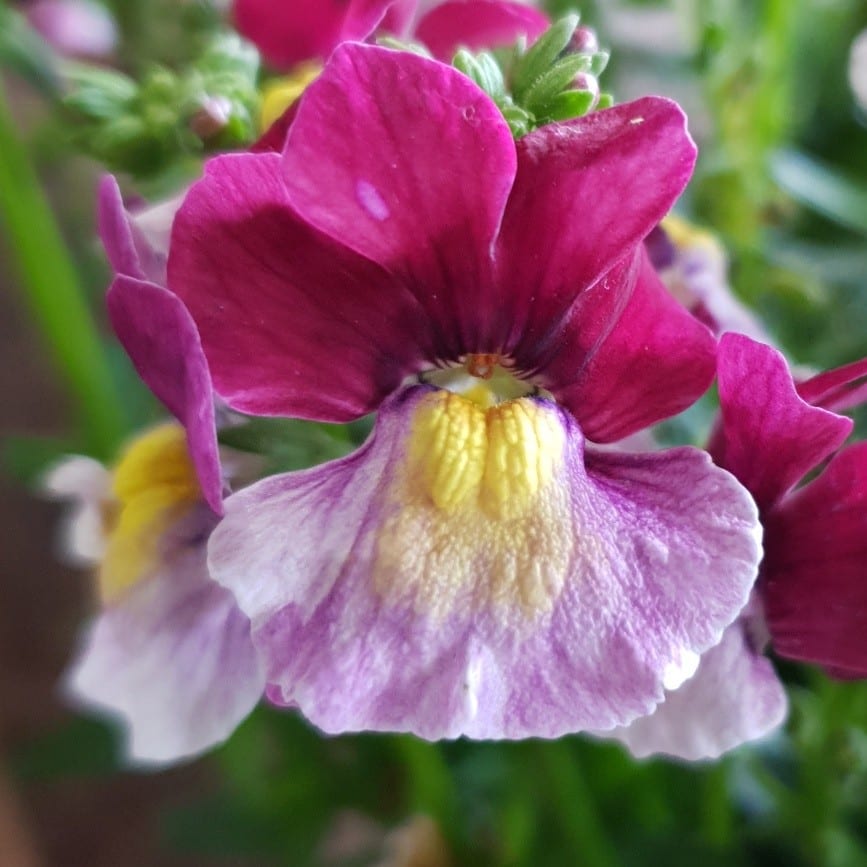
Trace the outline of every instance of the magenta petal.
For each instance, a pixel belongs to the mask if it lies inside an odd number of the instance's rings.
[[[207,573],[205,541],[214,523],[213,515],[196,514],[172,529],[160,568],[100,615],[87,633],[81,652],[66,677],[66,688],[75,703],[101,708],[121,717],[128,728],[128,752],[132,759],[148,763],[173,761],[195,755],[227,738],[259,700],[264,688],[263,676],[250,639],[250,622],[237,608],[231,594],[212,581]]]
[[[426,46],[436,58],[450,63],[457,49],[462,47],[477,51],[511,45],[524,35],[531,44],[548,26],[550,21],[544,13],[524,3],[501,0],[448,0],[437,5],[422,18],[415,31],[415,38]]]
[[[291,4],[282,0],[235,0],[233,14],[237,30],[256,46],[270,65],[277,69],[287,69],[304,60],[325,60],[341,39],[364,39],[376,26],[390,4],[390,0],[355,0],[349,4],[344,0],[292,0]]]
[[[222,156],[208,162],[206,177],[192,188],[175,221],[169,265],[170,287],[185,301],[197,323],[217,391],[234,409],[255,414],[284,415],[344,422],[370,412],[432,353],[424,316],[413,296],[382,269],[314,230],[297,218],[286,200],[279,155],[272,154]]]
[[[742,744],[765,736],[782,724],[788,705],[786,693],[769,660],[753,646],[746,619],[740,618],[726,630],[720,643],[705,653],[694,676],[676,690],[667,693],[665,699],[654,712],[609,735],[623,742],[633,755],[640,758],[660,754],[691,760],[713,759]]]
[[[821,373],[797,385],[797,391],[803,400],[811,404],[833,412],[839,412],[859,405],[867,399],[867,358],[847,365]]]
[[[151,281],[161,285],[165,284],[166,262],[166,252],[154,247],[135,224],[125,207],[117,181],[112,175],[104,175],[99,182],[97,218],[99,233],[112,268],[118,274]]]
[[[836,455],[818,478],[789,497],[766,516],[767,555],[763,567],[762,591],[766,617],[774,648],[781,655],[846,671],[849,677],[867,675],[867,476],[867,443],[861,443],[845,449]]]
[[[483,338],[490,330],[485,324],[487,311],[503,304],[491,284],[491,251],[515,172],[515,148],[509,129],[496,106],[477,86],[455,69],[415,55],[377,47],[346,44],[337,50],[321,76],[309,86],[290,129],[284,154],[284,168],[288,199],[301,218],[405,280],[439,334],[440,352],[451,361],[464,352],[495,351]]]
[[[381,409],[374,437],[352,457],[307,471],[269,478],[228,499],[226,518],[211,539],[209,562],[214,577],[232,590],[253,625],[254,641],[266,663],[270,698],[296,706],[327,732],[364,729],[412,731],[424,737],[551,737],[586,728],[609,728],[651,711],[667,687],[679,685],[691,660],[714,644],[744,605],[757,570],[759,527],[754,503],[730,475],[713,467],[705,454],[691,448],[640,456],[592,455],[584,467],[581,435],[567,414],[545,401],[532,406],[565,436],[563,462],[545,504],[560,516],[552,534],[527,535],[516,525],[501,539],[505,558],[471,538],[440,537],[437,522],[449,519],[425,502],[406,504],[396,492],[422,482],[407,476],[407,441],[417,405],[433,391],[423,387],[402,392]],[[531,569],[509,577],[491,572],[493,563],[513,564],[521,558],[508,548],[531,541],[536,551]]]
[[[622,263],[579,297],[565,326],[550,339],[556,355],[534,361],[541,370],[541,381],[576,417],[587,437],[598,442],[614,442],[689,407],[708,387],[713,379],[716,347],[712,334],[677,302],[659,280],[642,246],[631,259]]]
[[[686,117],[675,103],[654,96],[590,114],[571,123],[546,125],[518,141],[518,171],[498,242],[497,257],[500,282],[524,307],[518,319],[529,343],[543,342],[568,311],[578,293],[590,287],[636,247],[670,209],[691,175],[697,149],[686,131]]]
[[[217,514],[222,514],[222,478],[219,459],[211,378],[195,324],[182,302],[168,290],[154,284],[124,276],[117,276],[107,295],[107,307],[114,330],[144,382],[185,427],[190,451],[205,500]]]
[[[762,510],[775,503],[807,473],[840,447],[852,429],[851,420],[805,403],[797,393],[785,359],[777,350],[744,336],[730,333],[722,336],[718,352],[718,378],[721,409],[721,426],[715,435],[711,450],[717,463],[731,472],[750,490]]]

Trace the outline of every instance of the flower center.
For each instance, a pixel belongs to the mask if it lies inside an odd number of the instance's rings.
[[[114,469],[112,486],[115,503],[112,525],[109,530],[106,554],[100,568],[99,581],[103,601],[111,602],[146,576],[156,563],[162,535],[168,526],[201,498],[201,490],[189,455],[185,431],[178,424],[168,423],[151,430],[140,436],[129,445]]]
[[[425,372],[419,377],[422,381],[461,396],[485,410],[500,403],[532,395],[540,394],[540,390],[530,383],[516,376],[510,360],[495,353],[475,353],[464,356],[458,364],[442,369]],[[551,397],[545,392],[544,397]]]

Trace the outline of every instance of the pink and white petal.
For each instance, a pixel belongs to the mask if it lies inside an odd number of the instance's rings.
[[[395,492],[422,484],[407,471],[407,447],[415,411],[430,390],[421,386],[400,393],[382,409],[374,437],[353,456],[315,469],[266,479],[227,500],[227,517],[211,538],[209,562],[213,576],[231,590],[253,623],[254,641],[266,663],[270,698],[298,708],[328,733],[364,729],[410,731],[430,739],[465,735],[478,738],[553,737],[576,730],[619,726],[651,711],[667,688],[681,683],[689,661],[715,644],[745,604],[757,570],[760,530],[753,502],[730,475],[713,467],[705,454],[688,448],[642,456],[592,455],[584,467],[582,437],[569,416],[545,401],[534,405],[564,432],[564,459],[544,510],[557,523],[536,536],[535,565],[510,581],[491,568],[499,553],[475,541],[464,547],[441,532],[437,507],[415,503],[411,511]],[[529,531],[519,524],[509,526],[501,562],[520,562]],[[540,594],[515,605],[505,604],[541,575]]]
[[[225,740],[258,702],[264,691],[264,679],[250,637],[250,623],[235,605],[230,593],[209,578],[206,561],[206,539],[215,522],[213,516],[202,511],[180,527],[164,552],[160,566],[98,617],[86,634],[79,655],[67,673],[64,686],[68,696],[78,705],[101,709],[121,718],[127,729],[129,758],[142,763],[165,763],[191,757]]]
[[[803,400],[811,404],[833,412],[841,412],[859,405],[867,399],[867,359],[862,359],[856,362],[821,373],[797,385],[797,391]]]
[[[169,263],[170,287],[184,300],[196,321],[218,394],[235,410],[264,415],[282,415],[342,422],[367,414],[408,375],[420,370],[424,358],[435,357],[424,313],[411,293],[376,265],[314,230],[295,215],[287,200],[279,155],[273,154],[221,156],[208,163],[205,179],[193,186],[176,219]]]
[[[773,646],[780,655],[848,672],[849,677],[867,677],[867,485],[867,443],[858,443],[839,452],[816,479],[787,498],[766,516],[767,555],[762,570],[761,590]]]
[[[686,130],[686,118],[676,103],[654,96],[589,114],[570,123],[546,125],[518,141],[518,170],[496,249],[499,278],[505,297],[513,296],[523,306],[514,319],[518,327],[513,336],[529,347],[546,342],[568,312],[577,294],[591,287],[617,263],[634,250],[670,209],[690,178],[697,150]]]
[[[60,539],[60,555],[62,560],[76,567],[93,567],[105,556],[106,538],[104,523],[104,507],[111,494],[111,474],[103,465],[94,459],[82,456],[70,456],[61,460],[48,469],[40,481],[40,490],[50,498],[71,501],[63,518]]]
[[[785,718],[788,706],[786,693],[769,660],[754,647],[748,625],[742,617],[724,631],[721,642],[702,656],[696,673],[676,690],[666,693],[665,699],[654,712],[606,735],[622,742],[635,757],[642,758],[660,754],[692,761],[716,758],[742,744],[765,737],[781,725]]]
[[[742,335],[726,334],[720,340],[717,371],[722,419],[709,448],[717,463],[730,471],[749,489],[761,509],[770,507],[792,488],[801,478],[840,447],[853,428],[851,420],[808,404],[798,395],[785,358],[776,350]]]
[[[373,46],[346,44],[338,48],[320,77],[308,87],[290,130],[283,156],[288,199],[301,218],[399,277],[411,289],[436,333],[441,356],[452,361],[465,352],[497,351],[500,336],[491,334],[488,317],[508,303],[492,286],[492,249],[515,172],[515,144],[499,109],[473,82],[453,68],[416,55]]]
[[[716,343],[710,331],[693,317],[671,296],[657,275],[643,246],[578,298],[566,322],[550,342],[549,357],[539,356],[529,362],[539,370],[539,381],[574,414],[588,439],[599,442],[613,442],[686,409],[709,387],[714,376]]]
[[[114,330],[144,382],[186,429],[189,451],[206,501],[217,514],[221,514],[223,485],[216,432],[212,382],[196,326],[183,302],[166,289],[153,283],[118,275],[107,293],[107,307]]]
[[[478,51],[512,45],[522,36],[531,44],[550,24],[549,17],[539,10],[523,3],[506,0],[447,0],[433,8],[420,21],[415,32],[415,38],[426,46],[437,59],[450,62],[458,48],[466,48],[473,51]]]

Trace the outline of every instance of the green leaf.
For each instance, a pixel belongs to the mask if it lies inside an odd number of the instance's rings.
[[[259,418],[246,420],[240,426],[225,428],[219,432],[220,444],[242,451],[266,456],[268,471],[272,473],[306,468],[347,455],[354,445],[348,427],[293,419],[278,419]]]
[[[546,32],[536,42],[517,62],[513,74],[513,92],[517,101],[522,103],[524,94],[533,86],[537,79],[547,72],[567,46],[579,22],[579,15],[571,14],[559,20]]]
[[[44,472],[49,466],[65,456],[80,451],[81,447],[67,440],[38,437],[9,436],[4,438],[0,447],[3,469],[20,482],[29,486],[35,486]]]
[[[4,5],[0,7],[0,65],[10,69],[34,86],[44,95],[52,99],[58,98],[60,91],[60,84],[56,67],[56,59],[47,45],[29,25],[21,15]]]
[[[572,90],[560,93],[541,108],[539,114],[547,120],[552,121],[564,121],[583,116],[589,111],[593,103],[594,94],[589,91]]]
[[[772,155],[771,169],[774,179],[781,188],[802,204],[847,228],[862,234],[867,234],[867,184],[863,180],[850,177],[802,152],[791,150],[781,150]]]
[[[15,123],[6,105],[4,92],[0,81],[0,225],[8,239],[7,250],[33,317],[42,332],[55,361],[76,401],[89,453],[105,458],[113,454],[126,428],[115,385],[96,325],[71,257],[32,165],[28,148],[18,137]]]

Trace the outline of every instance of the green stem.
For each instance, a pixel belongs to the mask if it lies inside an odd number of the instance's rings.
[[[616,867],[620,862],[616,851],[606,836],[591,792],[582,774],[578,757],[567,741],[559,740],[538,744],[537,754],[551,792],[550,805],[559,816],[560,824],[565,837],[569,840],[576,857],[574,862],[585,867]]]
[[[734,821],[731,799],[728,788],[728,769],[726,764],[721,761],[703,772],[703,795],[701,803],[702,824],[705,838],[712,846],[721,849],[729,845],[732,841]]]
[[[8,237],[8,251],[17,271],[32,314],[52,352],[55,362],[75,398],[86,448],[98,457],[110,458],[125,430],[125,422],[117,392],[94,320],[83,295],[75,269],[25,147],[18,137],[0,81],[0,223]]]

